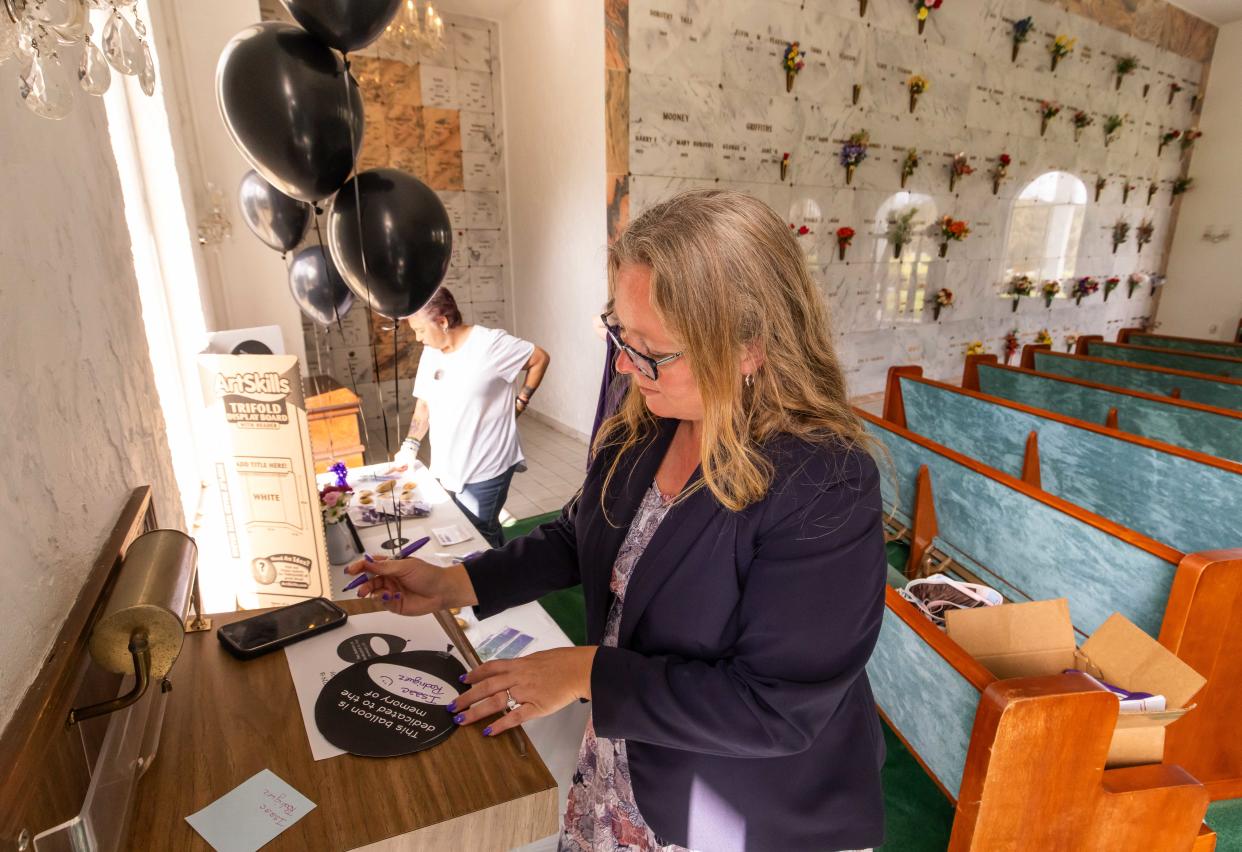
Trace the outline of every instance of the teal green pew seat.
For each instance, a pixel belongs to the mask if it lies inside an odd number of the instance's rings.
[[[998,398],[922,378],[919,367],[891,367],[884,409],[884,419],[1129,528],[1185,552],[1242,547],[1242,465]]]
[[[1097,340],[1091,340],[1087,342],[1085,354],[1095,357],[1146,365],[1164,367],[1214,376],[1223,376],[1233,378],[1242,378],[1242,358],[1179,351],[1165,348],[1113,343]]]
[[[967,356],[962,387],[1088,422],[1106,425],[1115,411],[1116,427],[1122,431],[1225,459],[1242,462],[1242,413],[1175,399],[1011,367],[998,365],[994,356]]]
[[[1144,392],[1160,396],[1170,396],[1184,400],[1236,411],[1242,411],[1242,379],[1209,376],[1199,373],[1078,355],[1038,350],[1033,355],[1033,367],[1037,372],[1077,379],[1098,384]]]

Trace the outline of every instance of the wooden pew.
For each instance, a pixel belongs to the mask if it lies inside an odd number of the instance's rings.
[[[1111,343],[1098,339],[1090,338],[1085,343],[1082,354],[1119,361],[1176,369],[1213,376],[1222,376],[1232,378],[1242,378],[1242,357],[1233,357],[1213,354],[1193,353],[1158,347],[1129,344]]]
[[[1184,553],[1120,525],[860,410],[869,432],[885,446],[893,468],[882,477],[886,508],[891,512],[890,524],[907,528],[911,549],[906,575],[912,577],[944,570],[984,582],[1012,601],[1067,598],[1076,629],[1088,636],[1113,612],[1120,612],[1206,678],[1208,683],[1195,698],[1196,708],[1166,730],[1165,762],[1179,765],[1206,786],[1213,800],[1242,796],[1242,738],[1237,737],[1236,721],[1242,702],[1242,549]],[[937,752],[961,741],[961,724],[940,730],[945,713],[934,711],[930,730],[915,718],[934,690],[903,682],[904,672],[927,663],[926,659],[894,667],[894,654],[911,656],[892,647],[878,653],[869,670],[880,707],[948,790],[956,780],[954,755]],[[945,669],[928,670],[937,685]]]
[[[1139,364],[1081,355],[1040,350],[1032,352],[1032,368],[1038,372],[1055,375],[1185,400],[1242,412],[1242,379],[1210,376],[1188,371]]]
[[[1133,848],[1207,851],[1215,848],[1215,835],[1201,823],[1207,806],[1207,791],[1183,768],[1165,764],[1104,770],[1118,703],[1080,675],[998,680],[889,586],[881,634],[867,671],[882,715],[956,809],[949,845],[951,852],[1025,849],[1110,850]],[[1032,760],[1033,755],[1056,756],[1048,761]]]
[[[1117,343],[1163,348],[1186,352],[1220,355],[1242,359],[1242,343],[1239,342],[1156,334],[1147,332],[1140,328],[1127,328],[1119,330]]]
[[[890,367],[884,405],[884,419],[1127,527],[1185,552],[1242,546],[1242,463],[1228,461],[921,377],[920,366]]]
[[[1191,402],[1018,368],[999,365],[995,355],[967,355],[961,387],[1085,421],[1110,426],[1122,431],[1225,459],[1242,462],[1242,413]]]

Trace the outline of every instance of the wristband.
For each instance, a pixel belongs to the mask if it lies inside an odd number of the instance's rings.
[[[522,403],[525,406],[530,404],[530,397],[523,397],[519,395],[516,398],[517,401]]]
[[[415,454],[417,454],[421,446],[421,440],[411,437],[407,437],[402,444],[403,449],[410,449]]]

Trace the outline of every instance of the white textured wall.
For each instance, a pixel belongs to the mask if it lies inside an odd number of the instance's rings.
[[[0,89],[0,182],[7,200],[0,212],[0,383],[0,455],[5,496],[0,517],[0,671],[0,727],[6,724],[38,671],[130,489],[146,483],[154,487],[157,515],[164,526],[181,526],[181,512],[150,362],[116,170],[109,144],[103,102],[75,92],[77,104],[69,118],[58,123],[34,117],[18,100],[16,84]],[[15,71],[11,62],[1,69],[9,84]]]
[[[579,432],[588,433],[593,419],[604,349],[591,327],[605,300],[606,191],[604,112],[604,3],[579,0],[522,0],[501,19],[501,34],[510,229],[515,332],[548,350],[553,364],[533,404],[533,409]]]
[[[1160,333],[1231,340],[1242,312],[1242,219],[1237,197],[1242,188],[1242,159],[1237,155],[1242,142],[1242,112],[1238,108],[1238,92],[1242,90],[1242,21],[1220,28],[1200,124],[1204,136],[1197,142],[1191,173],[1197,185],[1183,197],[1179,220],[1171,251],[1166,284],[1159,305],[1157,319]],[[1215,244],[1201,239],[1207,227],[1216,232],[1230,228],[1233,237]]]
[[[188,170],[198,210],[190,213],[192,223],[208,210],[207,182],[213,184],[221,191],[232,226],[232,237],[215,246],[202,249],[208,276],[209,302],[214,309],[214,318],[209,317],[210,330],[279,324],[287,353],[299,356],[306,370],[300,312],[289,293],[286,268],[279,255],[250,233],[242,219],[237,200],[237,187],[249,166],[233,144],[219,114],[215,91],[215,73],[221,51],[236,33],[260,20],[259,0],[213,0],[209,2],[163,2],[161,23],[167,26],[171,52],[165,56],[166,73],[182,75],[182,91],[189,93],[186,102],[170,106],[180,112],[177,116],[185,149],[177,151],[179,160]]]

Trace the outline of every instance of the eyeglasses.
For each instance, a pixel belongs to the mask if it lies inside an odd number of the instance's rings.
[[[656,381],[659,377],[659,367],[669,363],[682,356],[685,352],[678,352],[656,359],[639,352],[624,342],[620,336],[620,328],[609,320],[609,314],[600,314],[600,318],[607,333],[612,342],[628,356],[638,372],[651,381]]]

